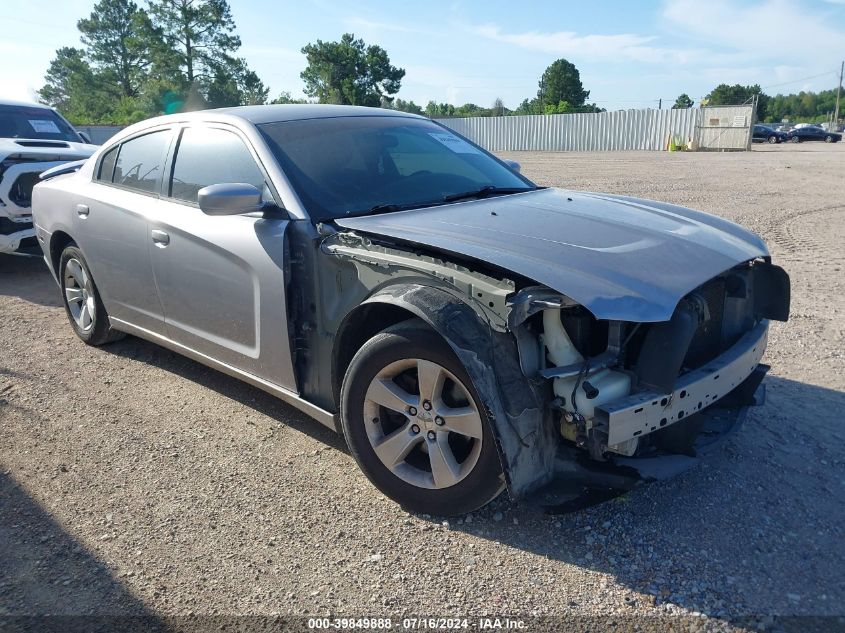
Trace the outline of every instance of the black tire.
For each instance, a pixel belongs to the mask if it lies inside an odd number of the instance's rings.
[[[470,512],[489,503],[505,489],[505,482],[489,419],[480,399],[463,366],[443,339],[420,320],[411,319],[383,331],[365,343],[352,360],[344,378],[341,391],[341,421],[345,437],[351,453],[364,473],[379,490],[411,512],[445,516],[453,516]],[[414,485],[394,474],[376,454],[365,427],[364,410],[367,391],[371,383],[382,370],[393,363],[408,359],[420,359],[438,364],[460,381],[472,399],[481,417],[482,433],[480,451],[472,469],[457,484],[437,489]]]
[[[81,251],[76,245],[72,243],[63,250],[60,257],[58,275],[61,290],[63,306],[71,326],[78,337],[87,344],[97,346],[117,341],[125,337],[124,333],[112,328],[107,311],[104,306],[86,261]],[[68,266],[71,261],[78,263],[87,277],[87,283],[79,285],[85,285],[86,293],[92,300],[94,309],[88,327],[82,327],[73,312],[66,289],[67,280],[69,276]]]
[[[832,135],[826,135],[824,139],[825,142],[827,143],[831,143],[835,140],[834,139]]]
[[[790,139],[792,143],[800,143],[801,141],[800,137],[798,136],[794,136]]]
[[[775,144],[779,142],[778,137],[775,135],[770,135],[768,138],[768,143],[771,144]]]

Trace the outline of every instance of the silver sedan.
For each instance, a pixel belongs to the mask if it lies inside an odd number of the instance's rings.
[[[32,196],[37,237],[60,289],[71,327],[84,342],[98,346],[131,334],[169,348],[268,391],[342,434],[363,471],[380,490],[412,511],[446,515],[472,511],[506,490],[519,499],[562,476],[602,477],[615,468],[625,476],[660,456],[693,451],[717,420],[734,422],[753,397],[766,369],[758,364],[765,348],[768,319],[788,318],[789,281],[759,238],[737,225],[688,209],[644,200],[539,187],[519,173],[519,165],[501,160],[450,129],[422,117],[382,109],[307,105],[233,108],[160,117],[128,127],[82,165],[46,173]]]

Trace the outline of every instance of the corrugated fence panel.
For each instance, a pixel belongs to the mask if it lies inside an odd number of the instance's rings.
[[[701,120],[698,139],[700,149],[707,150],[729,150],[746,149],[750,142],[750,124],[754,114],[753,107],[749,105],[736,107],[720,106],[705,107],[701,109]]]
[[[606,151],[629,150],[664,150],[670,134],[687,140],[695,138],[699,117],[699,109],[656,110],[648,109],[597,113],[439,119],[439,122],[492,151]]]
[[[699,109],[633,110],[597,113],[439,119],[441,123],[491,151],[608,151],[631,150],[664,150],[670,135],[697,140],[701,149],[743,149],[747,146],[749,129],[753,115],[752,106],[724,106]],[[95,144],[103,144],[123,126],[77,126],[78,130],[88,133]]]
[[[75,129],[81,132],[85,132],[91,139],[92,143],[96,145],[102,145],[110,138],[126,126],[75,126]]]

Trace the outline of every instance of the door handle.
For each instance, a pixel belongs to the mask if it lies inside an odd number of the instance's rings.
[[[89,214],[90,210],[88,206],[84,204],[78,204],[75,206],[75,210],[78,216],[82,218],[87,218]]]
[[[170,243],[170,238],[169,234],[164,231],[160,230],[151,230],[151,236],[154,243],[157,247],[162,248],[166,247]]]

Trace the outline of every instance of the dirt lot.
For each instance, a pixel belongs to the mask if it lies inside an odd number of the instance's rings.
[[[519,615],[614,616],[615,620],[585,620],[599,628],[630,616],[692,614],[703,628],[733,628],[746,615],[767,624],[771,615],[845,614],[845,282],[845,144],[760,147],[747,154],[612,153],[592,154],[511,154],[541,184],[630,194],[696,207],[729,218],[760,233],[793,279],[792,320],[773,326],[766,361],[772,365],[766,406],[754,409],[745,426],[700,468],[587,510],[552,517],[502,501],[478,513],[450,522],[408,515],[373,489],[333,434],[268,395],[155,346],[132,338],[99,350],[76,341],[60,307],[58,291],[40,261],[0,258],[0,587],[0,614],[148,613],[153,614]],[[826,630],[844,626],[828,620]]]

